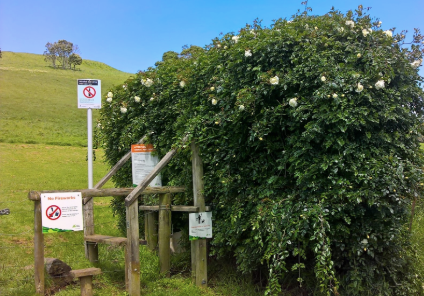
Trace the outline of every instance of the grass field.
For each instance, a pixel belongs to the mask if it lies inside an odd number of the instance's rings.
[[[42,55],[24,53],[2,52],[2,58],[0,58],[0,142],[17,143],[41,143],[53,145],[86,146],[86,130],[87,120],[86,109],[77,109],[77,79],[89,78],[100,79],[102,83],[102,93],[106,93],[113,85],[124,82],[132,74],[122,72],[98,62],[85,60],[78,71],[55,69],[45,62]],[[93,119],[95,122],[98,115],[98,110],[93,110]]]
[[[104,94],[113,84],[120,84],[131,75],[94,61],[84,61],[79,71],[62,70],[50,68],[41,55],[4,52],[0,62],[0,209],[9,209],[11,214],[0,216],[0,295],[34,295],[33,220],[33,203],[27,199],[28,190],[67,190],[87,188],[86,138],[86,111],[77,109],[76,84],[77,78],[97,78],[102,80],[102,89]],[[192,285],[188,269],[190,265],[188,256],[171,258],[173,274],[170,279],[162,277],[158,272],[158,257],[143,246],[140,250],[142,295],[166,295],[241,295],[245,296],[261,294],[252,283],[249,276],[243,276],[235,272],[234,265],[221,261],[212,261],[208,271],[210,288],[203,291]],[[95,277],[94,284],[95,295],[126,295],[124,284],[124,255],[122,249],[99,245],[101,275]],[[45,234],[45,257],[53,257],[64,261],[74,269],[92,267],[91,263],[85,259],[82,232]],[[121,236],[111,211],[109,198],[95,199],[95,231],[100,234]],[[76,282],[59,291],[53,284],[48,284],[47,294],[64,295],[80,295],[79,286]],[[103,162],[102,150],[96,150],[97,159],[94,163],[94,182],[98,181],[109,169]],[[114,187],[110,182],[103,188]]]

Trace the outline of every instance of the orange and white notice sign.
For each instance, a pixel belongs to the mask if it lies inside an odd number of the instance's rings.
[[[154,146],[151,144],[135,144],[131,145],[131,151],[132,153],[149,152],[154,152]]]
[[[148,176],[150,173],[159,162],[158,156],[152,156],[152,152],[155,152],[153,145],[149,144],[134,144],[131,146],[132,168],[132,173],[133,185],[136,186],[142,182],[146,176]],[[158,187],[162,186],[160,173],[153,180],[149,185],[153,187]]]

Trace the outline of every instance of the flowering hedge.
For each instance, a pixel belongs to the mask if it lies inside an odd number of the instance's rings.
[[[184,185],[191,189],[191,166],[189,145],[182,144],[182,138],[187,134],[199,144],[204,166],[205,195],[207,202],[214,205],[214,233],[212,253],[221,256],[233,254],[241,271],[246,272],[265,266],[269,273],[267,293],[276,293],[286,280],[294,277],[314,294],[371,295],[422,295],[421,275],[416,275],[406,225],[410,218],[410,201],[418,196],[421,184],[423,159],[419,144],[423,112],[421,78],[418,73],[423,51],[422,36],[416,30],[409,48],[403,32],[394,36],[392,30],[381,31],[379,21],[372,19],[360,9],[345,15],[334,10],[323,16],[296,15],[289,21],[279,19],[268,29],[258,23],[242,28],[237,36],[231,33],[216,39],[202,50],[187,48],[179,57],[168,52],[164,60],[109,92],[101,112],[101,127],[107,159],[112,166],[142,135],[147,134],[161,157],[172,147],[180,147],[180,152],[163,173],[163,183],[167,185]],[[114,179],[118,186],[131,186],[131,165],[127,164]],[[192,195],[175,196],[176,204],[192,204]],[[114,210],[125,215],[121,201],[115,199]]]

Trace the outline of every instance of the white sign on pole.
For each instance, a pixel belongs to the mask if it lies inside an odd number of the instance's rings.
[[[41,194],[41,200],[42,222],[43,233],[50,233],[74,231],[78,231],[83,230],[82,198],[81,193],[79,192],[67,192],[65,193],[61,192],[59,193],[47,193]]]
[[[101,109],[101,80],[95,79],[78,79],[77,84],[78,106],[78,108],[83,109]]]
[[[138,186],[141,182],[154,168],[159,162],[158,156],[152,156],[152,152],[154,152],[154,147],[150,144],[135,144],[131,146],[132,167],[132,171],[133,185]],[[152,187],[162,187],[161,177],[159,173],[149,185]]]
[[[195,240],[205,238],[212,238],[212,212],[200,212],[198,213],[190,213],[189,216],[189,239],[191,240]]]

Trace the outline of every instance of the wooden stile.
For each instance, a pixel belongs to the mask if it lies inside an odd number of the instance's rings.
[[[94,210],[92,196],[88,196],[83,198],[84,224],[84,236],[95,235],[94,222]],[[94,189],[99,189],[129,160],[131,156],[131,150],[123,156],[112,168],[94,187]],[[85,242],[85,252],[86,258],[88,258],[90,262],[94,263],[98,263],[98,245],[93,243]],[[138,143],[143,143],[146,136],[143,136]],[[107,196],[113,196],[112,194]]]

